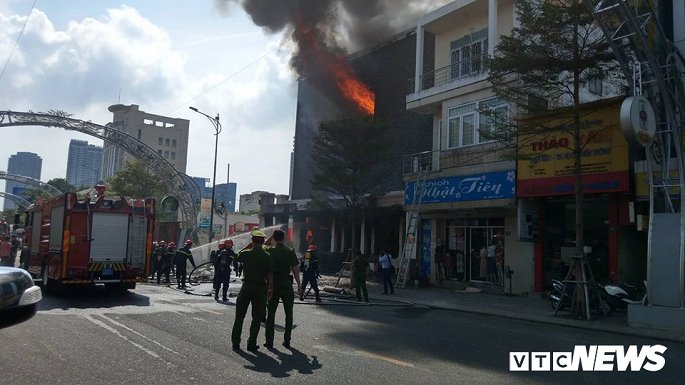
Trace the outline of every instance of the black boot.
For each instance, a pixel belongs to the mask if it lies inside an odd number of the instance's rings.
[[[227,294],[227,289],[224,289],[223,292],[223,300],[225,303],[228,299]]]

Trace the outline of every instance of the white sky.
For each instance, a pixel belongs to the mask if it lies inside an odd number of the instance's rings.
[[[219,137],[217,183],[226,182],[226,165],[230,163],[230,181],[238,183],[238,195],[262,189],[284,195],[288,193],[290,153],[293,145],[296,97],[296,77],[288,66],[290,44],[279,47],[283,40],[282,35],[269,35],[253,25],[241,8],[235,6],[221,13],[211,0],[163,1],[157,0],[130,0],[125,3],[107,0],[37,0],[33,13],[0,81],[0,110],[25,111],[65,110],[75,118],[105,125],[113,118],[107,107],[120,101],[124,105],[138,104],[144,112],[189,119],[190,127],[187,175],[212,178],[214,142],[213,128],[206,118],[189,110],[187,106],[193,106],[210,115],[220,114],[223,130]],[[79,138],[101,146],[101,141],[93,137],[56,128],[36,127],[8,127],[0,132],[0,170],[6,170],[8,157],[20,151],[36,152],[43,160],[41,180],[65,177],[69,140]],[[0,69],[5,65],[34,0],[0,0]],[[227,78],[260,57],[276,50],[233,77]],[[4,192],[4,181],[0,181],[0,187]]]

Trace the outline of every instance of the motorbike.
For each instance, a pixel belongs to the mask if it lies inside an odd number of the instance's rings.
[[[573,298],[574,296],[575,284],[570,284],[567,288],[564,282],[554,279],[552,282],[552,289],[549,294],[549,299],[552,307],[556,310],[563,310],[564,308],[571,307]],[[607,316],[612,309],[605,299],[606,296],[604,288],[600,285],[595,283],[588,283],[588,290],[590,305],[590,309],[594,309],[599,310],[603,315]]]
[[[629,304],[640,304],[645,305],[647,300],[646,281],[643,281],[642,285],[634,285],[627,283],[611,283],[603,286],[604,292],[603,296],[606,302],[608,303],[612,310],[626,310]]]

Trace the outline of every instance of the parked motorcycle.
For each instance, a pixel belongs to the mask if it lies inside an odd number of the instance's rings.
[[[562,310],[567,307],[570,308],[571,306],[576,284],[571,284],[565,288],[564,282],[557,280],[552,280],[552,290],[550,291],[549,298],[551,305],[555,310]],[[612,309],[605,299],[605,290],[600,284],[588,283],[588,290],[590,305],[590,309],[595,309],[600,311],[604,315],[608,315]]]
[[[645,305],[647,300],[646,281],[643,281],[643,285],[632,285],[628,283],[611,283],[603,286],[605,301],[608,303],[612,310],[626,310],[629,303],[630,304],[640,304]]]

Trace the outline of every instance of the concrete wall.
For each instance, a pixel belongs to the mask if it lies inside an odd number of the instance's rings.
[[[518,231],[518,219],[516,215],[505,217],[505,265],[508,265],[514,272],[511,281],[511,289],[514,294],[533,293],[534,275],[534,242],[520,242]],[[509,280],[505,278],[504,291],[508,293],[510,284]]]

